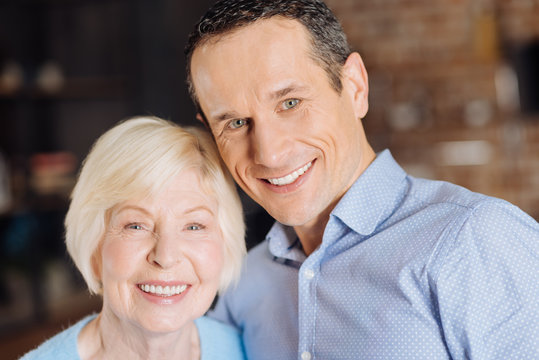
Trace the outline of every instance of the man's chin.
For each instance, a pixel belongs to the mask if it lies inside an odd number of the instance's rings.
[[[271,211],[266,209],[269,214],[276,220],[282,224],[288,226],[295,227],[302,226],[309,222],[309,217],[300,210],[295,210],[290,208],[285,211]]]

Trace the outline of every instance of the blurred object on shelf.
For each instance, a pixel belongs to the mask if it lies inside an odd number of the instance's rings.
[[[492,161],[494,152],[492,144],[487,141],[481,140],[474,140],[470,141],[453,141],[441,142],[437,144],[436,148],[438,152],[439,162],[442,166],[471,166],[484,165],[488,164]]]
[[[423,122],[424,112],[421,104],[409,103],[400,103],[392,105],[390,110],[388,120],[390,125],[393,130],[398,131],[407,131],[412,130],[419,127],[422,122]]]
[[[472,3],[474,22],[474,45],[476,56],[483,61],[490,62],[495,62],[499,59],[500,55],[498,27],[495,5],[490,1],[474,1]]]
[[[17,92],[23,87],[24,83],[24,73],[21,65],[14,61],[6,61],[0,69],[0,95],[11,95]]]
[[[479,99],[473,100],[464,105],[464,113],[463,115],[465,124],[470,127],[479,128],[485,126],[493,120],[494,116],[494,112],[491,104],[488,99]]]
[[[65,81],[64,76],[62,70],[60,66],[57,62],[52,61],[48,61],[41,66],[37,73],[36,83],[37,87],[46,93],[50,94],[54,94],[60,92],[64,85]]]
[[[36,154],[31,157],[31,172],[30,185],[36,194],[41,195],[59,195],[68,198],[75,181],[75,174],[77,167],[77,161],[75,155],[69,152],[57,152],[53,153],[44,153]]]
[[[500,110],[506,113],[512,114],[520,111],[520,99],[518,78],[513,67],[503,62],[497,69],[495,75],[495,85],[497,102]]]

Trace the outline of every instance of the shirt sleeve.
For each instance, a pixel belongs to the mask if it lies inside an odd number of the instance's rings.
[[[444,337],[452,358],[463,359],[539,359],[539,226],[536,221],[516,207],[504,201],[488,199],[472,210],[453,240],[436,280],[434,290]]]

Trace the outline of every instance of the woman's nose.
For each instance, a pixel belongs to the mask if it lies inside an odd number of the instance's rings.
[[[148,260],[151,264],[164,269],[167,269],[182,261],[183,253],[181,247],[180,235],[172,233],[162,233],[155,235],[154,245],[148,255]]]

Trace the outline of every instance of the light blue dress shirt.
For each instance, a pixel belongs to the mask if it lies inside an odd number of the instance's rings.
[[[250,251],[238,286],[222,296],[211,315],[241,329],[248,359],[414,359],[539,359],[539,225],[535,220],[508,202],[472,192],[452,184],[409,177],[398,165],[387,150],[380,154],[343,197],[330,216],[320,247],[306,258],[292,228],[275,223],[266,240]]]

